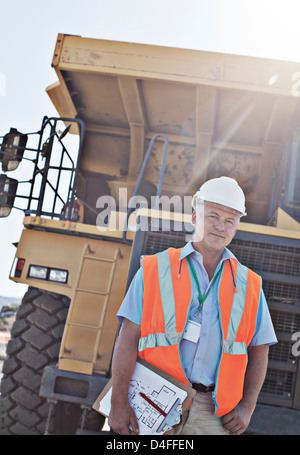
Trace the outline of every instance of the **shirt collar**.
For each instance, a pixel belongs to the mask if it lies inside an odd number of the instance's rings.
[[[202,255],[194,249],[193,244],[194,243],[190,240],[182,249],[179,261],[183,259],[189,255],[193,253],[196,253],[200,255],[202,262],[203,258]],[[224,249],[223,256],[221,260],[221,262],[231,258],[234,259],[235,259],[239,262],[232,252],[228,249],[225,247]]]

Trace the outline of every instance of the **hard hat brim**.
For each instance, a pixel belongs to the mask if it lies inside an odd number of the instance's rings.
[[[198,198],[204,202],[211,203],[212,205],[216,204],[217,208],[219,208],[227,210],[239,215],[241,217],[245,216],[248,214],[244,211],[242,212],[233,204],[232,203],[229,207],[227,200],[226,202],[220,199],[214,198],[204,199],[202,195],[201,196],[196,193],[193,197],[192,202],[192,206],[195,210],[196,208],[196,202]]]

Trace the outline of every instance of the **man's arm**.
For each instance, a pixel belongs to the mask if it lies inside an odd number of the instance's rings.
[[[248,363],[245,377],[243,397],[237,406],[229,413],[222,418],[223,425],[229,432],[229,434],[238,435],[245,431],[249,424],[256,405],[257,399],[265,378],[267,369],[269,346],[266,344],[248,348]]]
[[[140,326],[124,318],[114,353],[112,363],[112,386],[111,409],[108,421],[109,426],[116,432],[123,435],[130,435],[129,424],[135,433],[139,433],[139,429],[135,414],[128,401],[128,393],[130,380],[136,363],[138,351],[137,349],[140,332]]]

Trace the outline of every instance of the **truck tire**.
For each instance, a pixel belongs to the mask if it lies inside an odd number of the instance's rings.
[[[3,375],[1,385],[0,408],[0,434],[7,435],[37,435],[44,434],[49,410],[49,405],[45,399],[39,396],[39,392],[43,370],[46,366],[57,363],[60,345],[69,306],[69,298],[52,293],[39,290],[35,288],[29,288],[24,297],[16,315],[16,319],[12,327],[10,340],[7,346],[7,356],[3,365]],[[55,407],[47,432],[51,434],[71,434],[76,431],[76,427],[80,418],[79,407],[68,403],[59,403]],[[63,418],[64,411],[68,418]]]

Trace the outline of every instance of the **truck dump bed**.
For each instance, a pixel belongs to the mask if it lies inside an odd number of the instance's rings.
[[[206,179],[222,175],[227,175],[237,179],[246,194],[247,217],[243,221],[261,224],[268,222],[279,204],[286,138],[291,126],[300,123],[299,101],[293,89],[293,77],[299,67],[296,63],[163,47],[88,39],[77,36],[59,35],[57,41],[52,64],[58,76],[59,82],[49,87],[47,91],[59,114],[66,117],[76,117],[86,121],[86,136],[80,165],[79,196],[94,208],[96,199],[103,194],[110,194],[118,201],[119,187],[126,187],[130,197],[138,176],[147,146],[154,134],[163,133],[169,138],[169,147],[162,194],[170,195],[192,195]],[[163,144],[161,140],[153,149],[145,174],[144,179],[156,184],[158,180]],[[93,214],[87,210],[85,222],[94,224]]]

